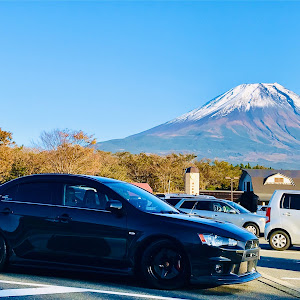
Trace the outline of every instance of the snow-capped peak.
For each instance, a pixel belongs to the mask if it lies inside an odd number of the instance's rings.
[[[174,123],[186,121],[196,121],[208,116],[212,117],[225,116],[235,110],[242,111],[248,111],[255,108],[279,107],[285,109],[289,108],[300,114],[300,96],[277,83],[270,84],[266,83],[258,83],[254,84],[243,84],[236,87],[215,98],[208,102],[203,106],[181,116],[167,123]]]

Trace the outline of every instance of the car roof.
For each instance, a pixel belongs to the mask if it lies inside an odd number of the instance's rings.
[[[200,201],[204,200],[215,201],[230,202],[231,202],[230,200],[222,199],[217,198],[213,196],[207,196],[205,197],[186,198],[183,198],[182,201]]]
[[[74,178],[91,179],[97,181],[101,183],[114,183],[121,182],[121,181],[109,178],[104,177],[87,175],[79,174],[70,174],[50,173],[45,173],[41,174],[37,174],[29,175],[17,178],[7,182],[1,185],[1,186],[13,183],[24,182],[31,181],[29,180],[36,179],[45,179],[54,180],[59,179]]]

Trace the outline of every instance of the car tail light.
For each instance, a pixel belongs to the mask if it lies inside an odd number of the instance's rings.
[[[266,223],[270,222],[271,208],[272,207],[267,207],[266,215],[267,219],[266,218]]]

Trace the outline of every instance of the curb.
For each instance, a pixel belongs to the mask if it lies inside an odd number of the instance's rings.
[[[261,277],[257,280],[263,283],[273,287],[290,295],[300,299],[300,289],[291,284],[288,283],[273,277],[266,274],[260,271],[259,272],[261,275]]]

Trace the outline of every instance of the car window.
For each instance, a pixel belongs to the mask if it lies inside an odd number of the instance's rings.
[[[196,204],[196,209],[199,210],[203,210],[210,211],[212,210],[212,206],[210,201],[198,201],[197,206]]]
[[[281,208],[287,209],[291,209],[300,210],[300,195],[296,194],[284,194],[281,201]]]
[[[213,205],[213,211],[217,212],[221,212],[230,213],[228,212],[232,210],[232,208],[230,206],[224,203],[218,202],[214,202]]]
[[[295,194],[291,194],[290,197],[290,209],[300,210],[300,195]]]
[[[120,182],[106,182],[102,184],[107,186],[123,198],[127,200],[131,204],[138,209],[145,212],[154,213],[172,213],[177,214],[179,213],[174,207],[150,193],[138,187],[128,183]]]
[[[3,191],[1,195],[0,194],[1,200],[15,200],[17,189],[18,185],[15,185]]]
[[[222,205],[220,203],[216,202],[214,202],[213,205],[213,211],[218,212],[222,212]]]
[[[288,209],[290,208],[290,200],[289,195],[285,194],[282,196],[281,203],[281,208]]]
[[[236,210],[240,213],[249,213],[251,212],[239,204],[236,203],[232,201],[230,201],[230,205]]]
[[[182,199],[178,198],[172,198],[168,199],[164,199],[164,201],[165,201],[173,206],[174,206]]]
[[[107,202],[111,199],[105,194],[96,189],[96,188],[84,185],[79,185],[65,184],[64,187],[63,205],[68,206],[84,208],[97,209],[105,209]]]
[[[196,201],[185,201],[181,204],[180,208],[187,209],[192,209],[193,207],[195,208]]]
[[[54,183],[44,182],[32,182],[30,183],[19,184],[15,198],[17,202],[18,201],[30,203],[52,204],[53,204],[53,192],[55,189],[55,185]]]

